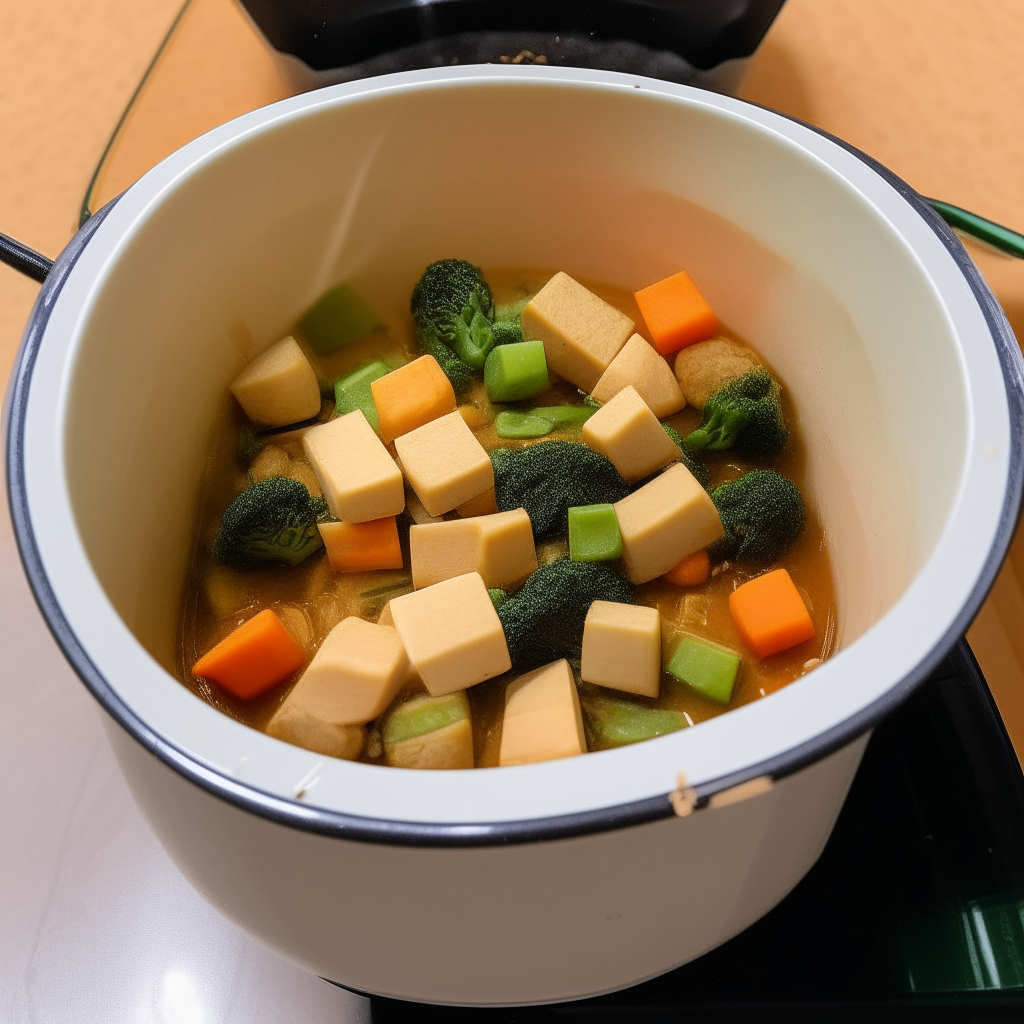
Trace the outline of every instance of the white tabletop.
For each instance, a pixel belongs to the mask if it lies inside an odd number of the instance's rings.
[[[0,521],[0,942],[0,1020],[5,1024],[330,1024],[370,1021],[369,1001],[326,983],[262,949],[223,919],[192,890],[167,857],[131,799],[103,735],[99,709],[65,661],[36,609],[20,567],[5,503]]]

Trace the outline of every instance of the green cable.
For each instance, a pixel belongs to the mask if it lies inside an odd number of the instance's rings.
[[[1012,256],[1024,259],[1024,235],[954,205],[935,199],[925,199],[952,228]]]

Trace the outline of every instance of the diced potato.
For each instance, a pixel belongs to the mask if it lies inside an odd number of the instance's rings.
[[[634,324],[628,317],[563,272],[558,272],[523,309],[521,320],[524,339],[543,341],[548,368],[589,393],[633,332]]]
[[[430,516],[440,516],[494,486],[493,468],[487,453],[456,410],[397,438],[396,449],[406,476]]]
[[[659,693],[661,672],[661,626],[659,612],[654,608],[598,600],[592,603],[585,621],[582,647],[581,678],[588,682],[656,699]]]
[[[628,578],[635,584],[644,583],[667,572],[685,556],[708,545],[725,534],[717,511],[709,496],[685,466],[677,462],[651,481],[616,503],[615,507],[623,542],[623,567]]]
[[[390,605],[394,623],[409,658],[431,695],[438,696],[468,687],[509,670],[511,662],[502,627],[481,576],[474,572],[443,581],[432,586],[391,600]]]
[[[252,483],[258,483],[273,476],[287,476],[291,460],[286,452],[281,448],[275,445],[267,444],[255,457],[249,469],[249,475]]]
[[[499,759],[499,764],[505,766],[550,760],[581,754],[587,750],[579,701],[574,678],[568,662],[563,659],[518,677],[507,687]]]
[[[629,482],[638,481],[679,458],[679,450],[654,414],[637,391],[630,385],[621,390],[584,424],[582,432],[583,440],[590,448],[609,459],[623,478]]]
[[[659,420],[677,412],[685,406],[686,400],[673,372],[667,361],[641,335],[633,334],[601,377],[593,391],[593,398],[603,403],[607,403],[625,388],[631,385]]]
[[[464,769],[474,767],[473,735],[468,701],[463,690],[443,697],[416,696],[396,706],[384,719],[383,738],[386,763],[396,767],[427,769]]]
[[[311,418],[319,413],[321,405],[320,389],[315,372],[296,341],[289,336],[276,343],[248,364],[229,386],[231,391],[251,421],[270,426],[281,426]]]
[[[717,337],[698,342],[681,350],[675,358],[675,375],[687,402],[702,409],[710,395],[730,381],[759,366],[761,362],[753,351],[726,337]]]
[[[366,729],[361,725],[331,723],[312,713],[303,707],[295,705],[290,706],[286,701],[271,719],[266,728],[267,733],[273,737],[321,754],[342,759],[354,760],[360,755],[365,741]]]
[[[405,501],[404,485],[401,471],[361,412],[356,411],[310,430],[303,439],[305,453],[317,477],[330,510],[335,517],[350,523],[358,523],[397,515],[404,509]]]
[[[414,587],[421,589],[450,578],[472,572],[479,573],[487,587],[506,589],[525,578],[537,569],[537,560],[530,518],[522,508],[510,512],[410,527],[410,558]]]
[[[287,708],[299,708],[305,714],[333,726],[365,723],[377,717],[386,709],[407,679],[409,663],[396,630],[351,616],[337,625],[325,639],[308,667],[286,698],[279,714]]]

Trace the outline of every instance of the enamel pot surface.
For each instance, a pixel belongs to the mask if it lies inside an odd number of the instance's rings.
[[[747,926],[795,885],[825,844],[872,725],[922,680],[967,627],[998,570],[1016,521],[1021,491],[1022,359],[1003,315],[955,237],[907,186],[860,154],[809,127],[734,99],[628,75],[560,68],[480,66],[398,74],[300,95],[225,124],[173,154],[87,223],[55,264],[32,315],[8,396],[8,485],[18,541],[32,586],[61,647],[108,715],[111,741],[137,800],[179,866],[201,893],[257,939],[315,973],[364,991],[447,1003],[523,1003],[579,997],[628,985],[689,960]],[[247,359],[278,339],[321,291],[345,279],[388,319],[407,315],[408,293],[425,264],[452,255],[486,266],[549,267],[635,289],[685,267],[725,324],[755,344],[786,383],[806,446],[810,500],[824,522],[837,592],[837,653],[815,671],[773,695],[693,728],[630,747],[544,764],[460,772],[409,772],[332,759],[277,741],[216,712],[174,679],[182,595],[194,548],[205,452],[230,379]]]

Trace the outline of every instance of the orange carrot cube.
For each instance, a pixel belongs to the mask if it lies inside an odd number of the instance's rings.
[[[451,384],[433,356],[423,356],[373,381],[370,386],[379,421],[381,438],[385,444],[433,420],[456,410],[456,398]]]
[[[331,568],[338,572],[350,572],[383,569],[399,569],[403,567],[403,558],[399,540],[396,517],[392,516],[359,523],[335,522],[321,523],[319,527]]]
[[[706,549],[700,549],[683,558],[677,565],[664,575],[665,580],[679,586],[700,586],[709,579],[711,569],[710,560]]]
[[[718,325],[716,316],[687,273],[680,272],[634,293],[635,298],[655,346],[661,354],[667,356],[690,344],[706,339],[716,333]]]
[[[272,610],[266,609],[244,623],[197,661],[192,669],[193,676],[207,678],[219,684],[239,698],[249,699],[285,680],[301,666],[305,659],[305,653]]]
[[[730,609],[734,623],[745,644],[759,657],[767,657],[815,637],[815,630],[805,603],[787,571],[783,569],[776,569],[739,586],[730,596]]]

